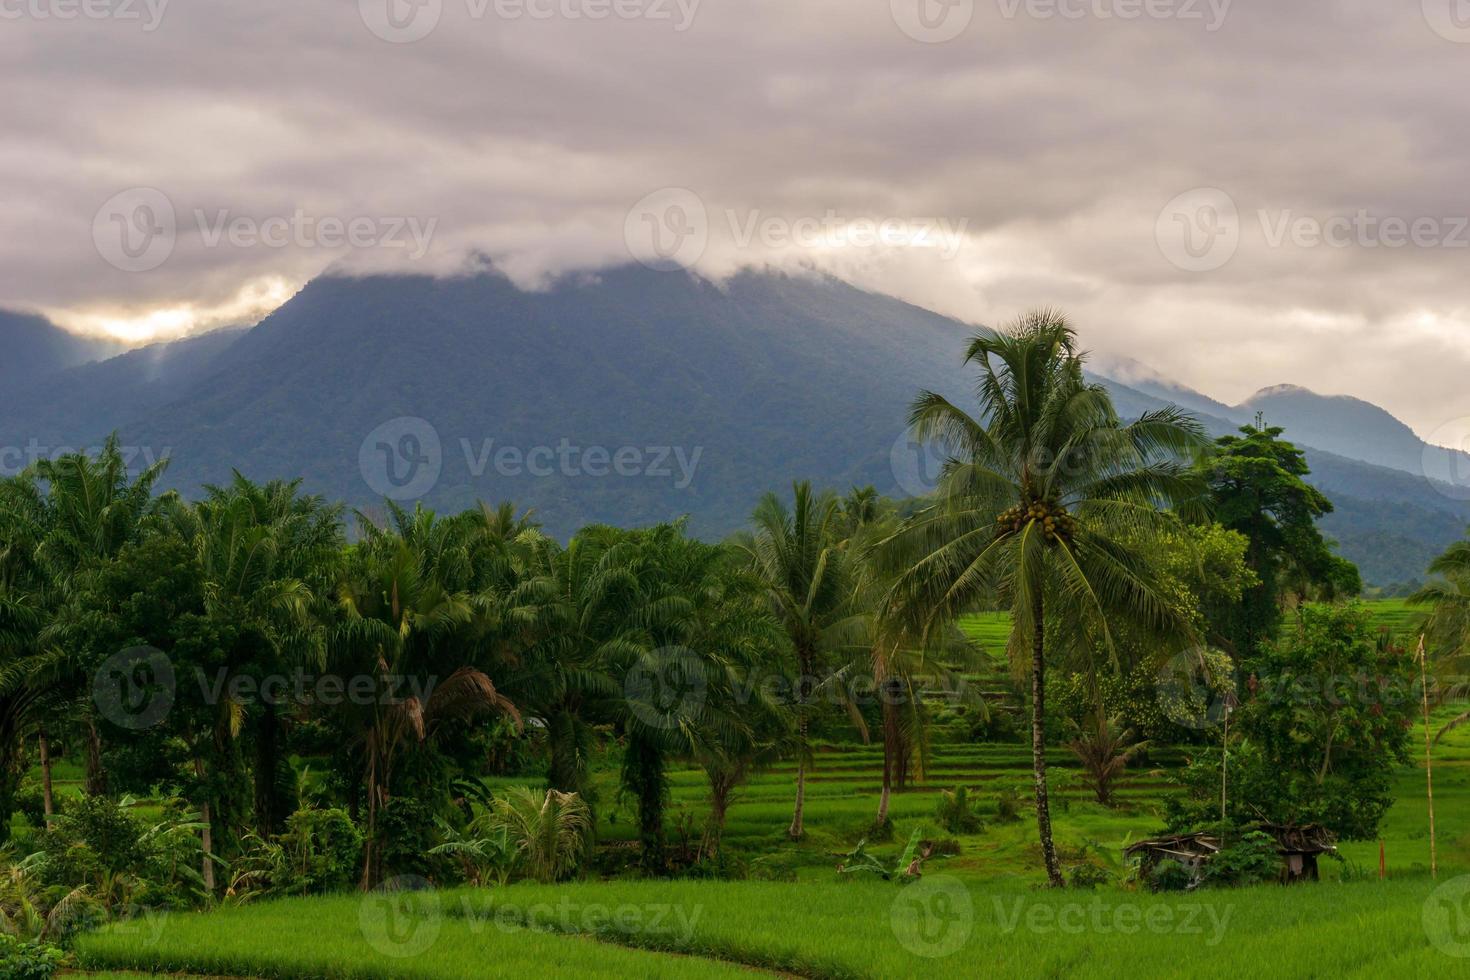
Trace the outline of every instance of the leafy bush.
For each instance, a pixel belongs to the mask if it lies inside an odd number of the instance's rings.
[[[1073,866],[1068,873],[1070,887],[1090,890],[1099,886],[1111,884],[1115,880],[1115,876],[1107,869],[1093,863],[1086,863]]]
[[[935,820],[943,829],[953,834],[974,834],[982,832],[985,826],[983,821],[973,809],[968,799],[967,790],[964,786],[960,786],[951,791],[943,791],[936,805]]]
[[[1176,861],[1163,861],[1154,867],[1146,879],[1146,884],[1152,892],[1181,892],[1189,889],[1192,882],[1192,876],[1189,870]]]
[[[1269,835],[1259,831],[1251,831],[1243,834],[1234,843],[1215,854],[1204,867],[1203,883],[1214,886],[1247,886],[1277,879],[1280,873],[1281,865],[1276,843]]]
[[[66,960],[63,951],[49,943],[28,942],[0,932],[0,977],[9,980],[48,980]]]
[[[43,788],[38,781],[26,779],[22,783],[14,798],[14,805],[17,811],[23,815],[32,827],[41,827],[44,823],[44,799]]]
[[[524,787],[519,787],[494,802],[491,826],[505,828],[526,873],[540,882],[550,882],[566,876],[575,870],[584,858],[593,829],[591,810],[578,794],[549,790],[541,794]]]
[[[82,796],[65,801],[55,818],[53,827],[35,834],[38,853],[28,860],[46,884],[69,889],[81,887],[110,914],[126,913],[139,907],[183,908],[198,905],[206,899],[201,870],[204,855],[198,834],[200,825],[185,818],[177,807],[169,806],[157,823],[140,820],[129,811],[131,800],[118,801],[99,796]]]
[[[347,813],[340,809],[306,809],[297,810],[288,818],[285,831],[269,840],[250,836],[251,847],[237,862],[229,891],[232,898],[243,901],[265,894],[290,895],[316,894],[349,888],[356,882],[361,870],[362,835]]]
[[[995,808],[995,819],[1001,823],[1013,823],[1021,820],[1021,810],[1023,805],[1019,792],[1014,788],[1006,788],[1001,791],[997,798]]]

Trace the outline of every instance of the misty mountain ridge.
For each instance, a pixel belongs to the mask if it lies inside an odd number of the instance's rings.
[[[0,342],[19,337],[29,369],[11,369],[0,411],[0,446],[90,446],[116,428],[124,444],[171,458],[167,484],[190,494],[239,468],[254,479],[302,477],[306,490],[369,508],[389,496],[447,509],[507,499],[529,508],[559,537],[592,520],[633,526],[689,514],[693,531],[714,538],[743,525],[760,495],[803,478],[838,489],[869,483],[897,497],[927,492],[933,463],[915,452],[904,431],[908,406],[923,387],[968,403],[974,374],[960,362],[966,340],[979,328],[828,277],[746,271],[717,284],[692,274],[627,266],[563,277],[542,291],[524,292],[495,270],[460,278],[322,276],[253,328],[212,333],[103,358],[36,317],[14,328],[0,315]],[[1099,364],[1122,415],[1131,416],[1170,403],[1195,413],[1214,436],[1233,431],[1259,412],[1307,450],[1315,481],[1338,507],[1323,525],[1373,583],[1412,578],[1470,523],[1470,503],[1422,474],[1425,446],[1404,424],[1368,402],[1281,385],[1262,390],[1240,406],[1226,406],[1126,359]]]

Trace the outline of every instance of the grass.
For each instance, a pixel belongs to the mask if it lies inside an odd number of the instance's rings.
[[[1451,965],[1423,928],[1421,913],[1435,886],[1424,876],[1381,882],[1285,889],[1276,886],[1166,896],[1124,891],[1042,893],[1018,884],[969,884],[939,872],[909,887],[873,880],[793,886],[759,882],[610,882],[569,888],[518,886],[494,893],[463,891],[451,893],[448,905],[465,918],[532,921],[544,928],[592,933],[629,945],[737,960],[756,966],[814,976],[897,977],[919,973],[937,979],[993,975],[1021,977],[1221,977],[1246,975],[1367,977],[1430,975]],[[655,909],[675,909],[656,928],[649,927]]]
[[[490,921],[469,919],[441,912],[438,894],[391,896],[339,896],[266,902],[253,906],[170,916],[154,923],[125,923],[78,938],[77,953],[84,968],[198,973],[271,978],[458,978],[480,975],[551,975],[581,978],[614,976],[720,978],[743,974],[739,967],[715,960],[675,957],[525,929],[503,928]]]

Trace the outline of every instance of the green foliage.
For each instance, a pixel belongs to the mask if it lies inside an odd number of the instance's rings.
[[[558,881],[574,872],[585,857],[593,829],[590,808],[576,795],[549,789],[539,795],[526,788],[519,788],[494,801],[490,828],[504,828],[518,856],[519,867],[528,876],[540,882]]]
[[[1113,784],[1122,777],[1129,762],[1148,747],[1147,741],[1134,740],[1132,729],[1127,729],[1119,717],[1098,712],[1090,724],[1078,725],[1078,735],[1066,744],[1082,765],[1082,777],[1094,792],[1097,802],[1105,807],[1113,804]]]
[[[960,786],[951,791],[942,791],[936,804],[934,819],[944,829],[953,834],[975,834],[984,831],[984,821],[972,807],[966,787]]]
[[[1368,612],[1359,604],[1303,607],[1297,627],[1244,665],[1249,674],[1243,702],[1231,719],[1227,820],[1240,826],[1264,821],[1294,825],[1320,824],[1339,837],[1351,840],[1372,839],[1393,800],[1393,768],[1409,760],[1410,728],[1419,706],[1412,657],[1374,632]],[[1170,824],[1180,830],[1219,821],[1220,750],[1201,751],[1179,777],[1187,794],[1170,802]]]
[[[1188,869],[1178,862],[1167,860],[1161,862],[1152,869],[1146,881],[1147,887],[1154,892],[1182,892],[1188,890],[1193,883],[1193,878]]]
[[[1001,790],[996,797],[995,806],[995,819],[1000,823],[1011,823],[1018,822],[1021,818],[1021,812],[1025,804],[1019,792],[1014,787],[1008,787]]]
[[[46,943],[24,941],[13,936],[0,933],[0,976],[9,980],[49,980],[66,961],[65,953],[56,946]]]
[[[1236,603],[1211,597],[1204,610],[1219,639],[1241,659],[1256,655],[1276,633],[1281,620],[1280,604],[1284,597],[1332,599],[1359,595],[1363,586],[1354,565],[1337,555],[1315,525],[1317,519],[1333,512],[1331,501],[1304,480],[1310,471],[1301,450],[1280,438],[1282,428],[1246,426],[1238,434],[1219,438],[1214,452],[1200,464],[1200,473],[1207,480],[1215,519],[1225,528],[1240,533],[1248,540],[1245,561],[1258,580]]]
[[[284,831],[269,840],[251,837],[252,846],[236,863],[230,893],[238,902],[265,895],[319,894],[349,888],[355,881],[360,869],[362,834],[347,813],[339,809],[301,809],[287,819]]]
[[[1241,887],[1276,880],[1281,873],[1281,859],[1277,852],[1277,843],[1270,835],[1252,830],[1239,835],[1231,834],[1227,839],[1231,842],[1210,858],[1204,868],[1203,883],[1212,886]]]
[[[140,908],[185,908],[203,903],[205,896],[200,870],[202,857],[198,824],[167,811],[158,822],[146,821],[128,811],[124,804],[106,797],[82,796],[67,800],[54,820],[52,828],[39,831],[35,838],[38,852],[34,859],[36,871],[47,884],[66,888],[85,887],[89,896],[110,913],[121,914]]]
[[[867,839],[860,840],[853,850],[842,856],[837,867],[838,874],[872,874],[886,881],[891,880],[905,882],[917,879],[920,875],[919,867],[923,859],[918,856],[922,830],[915,827],[904,849],[891,869],[885,866],[878,858],[867,851]]]

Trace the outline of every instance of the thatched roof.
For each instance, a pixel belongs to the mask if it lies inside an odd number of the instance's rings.
[[[1172,835],[1134,843],[1125,849],[1125,854],[1132,856],[1150,854],[1157,857],[1166,856],[1181,859],[1188,859],[1211,856],[1221,849],[1219,837],[1202,831],[1195,833]]]

